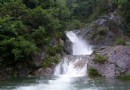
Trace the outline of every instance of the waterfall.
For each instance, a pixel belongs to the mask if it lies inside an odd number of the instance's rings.
[[[79,37],[72,31],[68,31],[70,32],[66,32],[66,34],[69,39],[72,43],[73,47],[72,45],[72,51],[73,51],[72,55],[68,56],[65,56],[61,62],[56,66],[55,70],[54,75],[59,75],[57,76],[61,75],[67,77],[75,77],[84,76],[86,75],[87,63],[89,59],[87,56],[85,57],[87,58],[82,58],[84,57],[80,55],[89,55],[92,53],[92,48],[91,46],[87,44],[87,42],[80,37]],[[71,60],[70,58],[71,56]]]
[[[87,56],[74,56],[68,55],[70,56],[65,56],[61,62],[59,63],[55,69],[55,71],[54,75],[70,77],[78,77],[85,76],[86,75],[87,63],[89,59],[89,57]]]
[[[72,55],[90,55],[92,52],[92,47],[89,45],[87,43],[82,37],[78,37],[74,32],[70,31],[68,32],[66,32],[66,34],[69,39],[72,43],[73,44],[72,49],[73,52]]]
[[[42,82],[39,83],[35,85],[27,86],[18,87],[15,89],[13,90],[78,90],[80,89],[76,89],[73,85],[75,83],[73,83],[77,78],[82,77],[86,75],[87,67],[87,63],[89,59],[89,58],[88,54],[89,56],[92,52],[92,49],[90,45],[86,44],[88,43],[80,37],[75,34],[75,33],[71,31],[66,33],[67,37],[69,38],[73,45],[72,49],[73,51],[72,55],[70,55],[64,56],[60,63],[56,66],[54,74],[56,77],[57,75],[56,79],[50,80],[48,80],[48,82],[43,84]],[[89,90],[96,90],[98,89],[93,89],[89,88],[91,89],[86,89]],[[83,88],[82,90],[84,90]]]

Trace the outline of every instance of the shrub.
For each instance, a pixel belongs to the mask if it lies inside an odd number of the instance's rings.
[[[130,75],[121,74],[118,78],[122,80],[130,80]]]
[[[115,43],[118,45],[126,45],[126,40],[125,42],[124,38],[120,37],[118,38],[117,38]]]
[[[100,76],[99,72],[97,71],[98,70],[92,67],[91,66],[88,70],[88,75],[93,77],[94,76]]]
[[[54,57],[48,55],[43,61],[42,64],[42,68],[52,67],[53,66],[59,63],[59,59],[61,59],[57,56],[59,55],[52,56]]]
[[[52,61],[53,61],[52,57],[47,57],[43,60],[42,65],[43,68],[51,67],[52,65]]]
[[[53,46],[48,48],[47,53],[48,54],[51,56],[55,56],[57,52],[58,53],[61,53],[63,51],[63,47],[60,45],[55,45]]]
[[[98,54],[96,54],[94,60],[94,62],[99,63],[103,63],[107,61],[107,58],[105,56]]]
[[[95,31],[96,32],[93,32],[89,35],[90,39],[95,39],[96,41],[103,40],[104,40],[105,36],[106,38],[107,32],[107,28],[105,27],[100,27],[102,26],[98,27],[97,28]]]
[[[105,36],[107,33],[107,31],[105,27],[100,27],[98,31],[98,34],[101,36]]]

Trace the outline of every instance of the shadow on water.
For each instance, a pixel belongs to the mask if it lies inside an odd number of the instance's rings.
[[[27,86],[34,85],[38,84],[42,82],[42,83],[46,83],[47,84],[49,80],[54,79],[53,77],[55,76],[45,76],[43,77],[14,77],[0,81],[0,90],[11,90],[19,86],[19,87],[22,86]]]

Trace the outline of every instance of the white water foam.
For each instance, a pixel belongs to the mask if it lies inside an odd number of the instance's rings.
[[[90,55],[93,51],[91,46],[87,44],[89,43],[85,42],[87,41],[82,38],[77,36],[74,32],[70,31],[66,33],[66,34],[69,39],[73,44],[72,48],[73,52],[72,54],[75,55]]]
[[[87,64],[87,60],[83,61],[85,60],[82,60],[82,56],[81,58],[77,58],[76,60],[72,60],[70,61],[67,57],[63,57],[65,58],[59,63],[55,69],[54,75],[58,75],[59,77],[61,75],[69,78],[70,76],[70,78],[73,77],[79,77],[87,75],[86,74]]]
[[[62,74],[66,76],[68,75],[70,77],[80,76],[84,76],[86,75],[87,63],[86,61],[85,64],[81,69],[81,67],[76,68],[75,65],[75,63],[81,62],[79,61],[83,58],[78,59],[80,58],[78,58],[75,60],[70,61],[67,57],[64,57],[63,61],[62,59],[61,61],[57,66],[55,69],[55,71],[54,75],[60,75]],[[90,55],[93,51],[92,52],[92,47],[89,45],[88,45],[86,41],[76,35],[74,32],[70,31],[68,32],[66,32],[66,34],[70,41],[71,41],[73,45],[72,49],[73,47],[73,55]]]

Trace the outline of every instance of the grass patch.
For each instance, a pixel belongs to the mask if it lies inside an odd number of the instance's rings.
[[[126,45],[126,42],[124,38],[120,37],[118,38],[117,38],[115,43],[118,45]]]
[[[105,56],[98,54],[96,54],[94,60],[95,63],[102,63],[102,64],[107,61],[107,58]]]
[[[96,77],[101,76],[97,70],[98,69],[96,69],[92,67],[91,66],[88,70],[88,75],[91,77]]]
[[[89,35],[90,39],[92,39],[93,41],[93,39],[97,41],[102,40],[104,40],[107,34],[107,30],[106,27],[97,27],[97,29]]]
[[[98,34],[101,36],[106,36],[107,34],[107,32],[106,27],[98,27]]]

